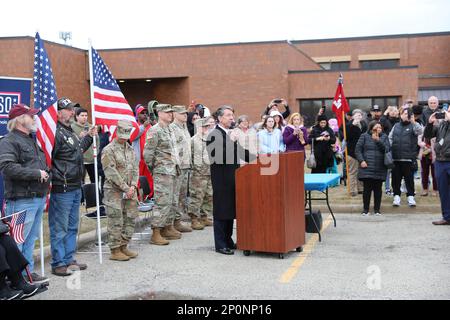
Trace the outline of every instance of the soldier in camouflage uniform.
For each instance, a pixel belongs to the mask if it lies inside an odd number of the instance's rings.
[[[130,137],[133,127],[130,121],[119,120],[116,128],[117,137],[108,145],[103,149],[101,159],[103,166],[106,180],[104,186],[104,197],[103,201],[106,207],[108,222],[108,244],[111,250],[111,260],[122,261],[127,261],[131,258],[135,258],[138,254],[127,249],[127,246],[133,235],[135,226],[135,220],[138,214],[137,207],[137,193],[136,193],[139,176],[138,167],[135,160],[135,155],[133,149],[127,142]]]
[[[202,230],[206,226],[212,226],[213,224],[210,218],[212,211],[212,188],[210,172],[210,162],[206,146],[206,142],[210,126],[210,117],[195,120],[195,125],[197,129],[197,133],[191,138],[192,154],[192,171],[190,183],[190,202],[188,208],[188,213],[192,220],[191,228],[195,230]]]
[[[191,137],[187,128],[187,110],[185,106],[173,106],[174,112],[174,120],[170,125],[175,135],[176,146],[178,150],[179,154],[181,174],[180,178],[177,180],[176,189],[176,195],[178,198],[178,206],[173,214],[175,214],[174,228],[180,232],[192,232],[191,228],[184,225],[181,222],[182,215],[187,212],[187,202],[188,178],[191,167]]]
[[[167,104],[159,104],[155,107],[158,114],[158,123],[147,132],[146,143],[144,149],[144,159],[152,174],[154,181],[154,195],[155,203],[153,209],[154,216],[152,222],[152,228],[153,232],[150,241],[151,244],[160,245],[165,245],[169,244],[169,240],[176,240],[181,238],[181,233],[175,229],[173,225],[175,218],[174,214],[178,205],[178,197],[176,197],[176,183],[181,174],[179,155],[175,143],[175,137],[173,131],[169,125],[173,120],[173,110],[171,105]]]

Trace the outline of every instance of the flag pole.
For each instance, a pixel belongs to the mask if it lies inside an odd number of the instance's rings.
[[[102,247],[101,232],[100,213],[98,180],[97,147],[96,138],[94,135],[93,142],[94,165],[95,175],[95,179],[96,201],[97,225],[98,244],[99,252],[99,261],[102,265]],[[89,51],[88,49],[89,58],[90,85],[91,110],[93,128],[96,124],[96,119],[94,113],[95,113],[94,108],[94,95],[93,84],[94,80],[93,75],[92,47],[91,40],[89,38]]]
[[[44,254],[44,244],[43,225],[43,219],[41,219],[40,228],[40,257],[41,273],[43,277],[45,275]]]
[[[41,219],[40,228],[40,235],[39,239],[40,243],[40,257],[41,275],[44,276],[45,276],[45,263],[44,258],[45,260],[44,253],[44,229],[43,224],[44,212],[43,215]],[[36,36],[39,32],[39,29],[36,29],[35,38],[36,40]],[[47,194],[46,197],[46,205],[49,196],[49,194]],[[51,189],[49,186],[48,192],[50,192],[50,188]],[[35,107],[34,104],[33,102],[33,107]],[[48,217],[48,213],[47,211],[47,215]]]
[[[345,112],[342,112],[342,118],[343,130],[345,145],[345,156],[346,170],[347,190],[348,194],[350,194],[349,172],[348,155],[348,146],[346,130]],[[341,73],[338,80],[338,85],[339,83],[342,87],[343,85],[343,77],[342,73]]]

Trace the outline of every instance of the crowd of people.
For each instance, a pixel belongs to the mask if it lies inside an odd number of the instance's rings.
[[[108,245],[111,251],[110,260],[127,261],[139,255],[128,248],[138,211],[136,206],[144,199],[140,191],[140,178],[145,177],[151,187],[151,195],[154,199],[150,244],[163,246],[182,238],[182,234],[214,225],[215,251],[224,254],[233,254],[236,246],[231,237],[235,215],[234,170],[252,161],[259,154],[276,154],[281,152],[304,151],[307,158],[309,145],[315,157],[315,164],[310,173],[337,173],[339,164],[343,161],[343,175],[348,177],[351,196],[362,194],[363,204],[362,215],[369,214],[371,194],[374,193],[374,215],[380,215],[383,182],[386,194],[393,197],[393,206],[401,206],[401,193],[406,193],[408,206],[416,206],[414,178],[418,171],[419,159],[422,184],[422,196],[440,195],[443,218],[432,223],[436,225],[450,225],[450,206],[448,184],[450,169],[450,111],[440,109],[438,98],[430,97],[424,109],[408,101],[402,106],[388,106],[384,111],[377,105],[372,106],[369,116],[358,108],[347,114],[344,125],[339,128],[336,119],[328,119],[323,108],[318,113],[315,125],[306,128],[301,113],[292,113],[285,99],[274,99],[264,109],[259,122],[253,123],[248,116],[242,115],[235,119],[233,107],[223,106],[213,113],[204,105],[192,103],[188,106],[164,104],[153,100],[147,106],[137,105],[134,110],[139,128],[139,135],[130,143],[133,126],[131,122],[122,120],[118,121],[115,135],[111,138],[109,133],[88,123],[88,111],[65,97],[57,102],[58,118],[50,166],[34,138],[37,128],[35,115],[38,111],[22,104],[14,105],[9,114],[8,133],[0,142],[0,169],[5,183],[6,216],[10,216],[22,210],[26,211],[22,243],[13,246],[6,225],[0,222],[0,295],[3,300],[34,294],[37,285],[49,280],[34,271],[33,252],[49,192],[49,224],[53,275],[68,276],[75,270],[85,270],[87,265],[76,261],[74,257],[77,247],[80,204],[83,200],[82,187],[88,174],[90,182],[95,181],[94,162],[97,161],[100,184],[100,200],[106,209],[108,220]],[[95,158],[92,146],[95,138],[100,154]],[[234,155],[230,164],[226,158],[230,146]],[[190,217],[190,224],[182,223],[182,216]],[[342,154],[346,147],[348,154],[347,165]],[[26,266],[30,275],[28,281],[24,280]]]

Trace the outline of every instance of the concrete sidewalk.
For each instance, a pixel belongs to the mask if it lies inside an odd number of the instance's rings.
[[[291,252],[281,261],[276,254],[254,253],[246,258],[239,249],[233,257],[216,254],[213,247],[213,235],[212,228],[185,234],[181,240],[173,241],[167,246],[148,245],[149,234],[136,235],[131,247],[139,252],[139,258],[126,262],[108,261],[109,253],[105,254],[103,264],[99,264],[95,246],[91,245],[80,250],[95,253],[78,253],[77,259],[88,264],[88,269],[65,278],[51,276],[49,290],[31,299],[244,299],[450,299],[450,251],[448,247],[450,240],[450,226],[434,226],[430,223],[437,217],[427,214],[412,214],[400,213],[365,217],[355,214],[337,214],[337,229],[331,223],[322,234],[322,242],[317,242],[316,235],[307,234],[308,243],[303,253]],[[282,281],[287,272],[293,276],[288,281]]]

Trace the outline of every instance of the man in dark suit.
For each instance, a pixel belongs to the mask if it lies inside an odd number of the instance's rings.
[[[234,220],[236,216],[235,189],[235,170],[240,167],[239,160],[241,159],[249,163],[255,156],[249,154],[248,150],[243,149],[236,141],[234,137],[229,135],[231,126],[234,121],[234,109],[228,106],[223,106],[216,112],[218,123],[208,136],[207,143],[207,148],[211,166],[211,177],[213,193],[214,240],[216,252],[229,255],[234,254],[234,249],[236,249],[236,245],[232,239]]]

